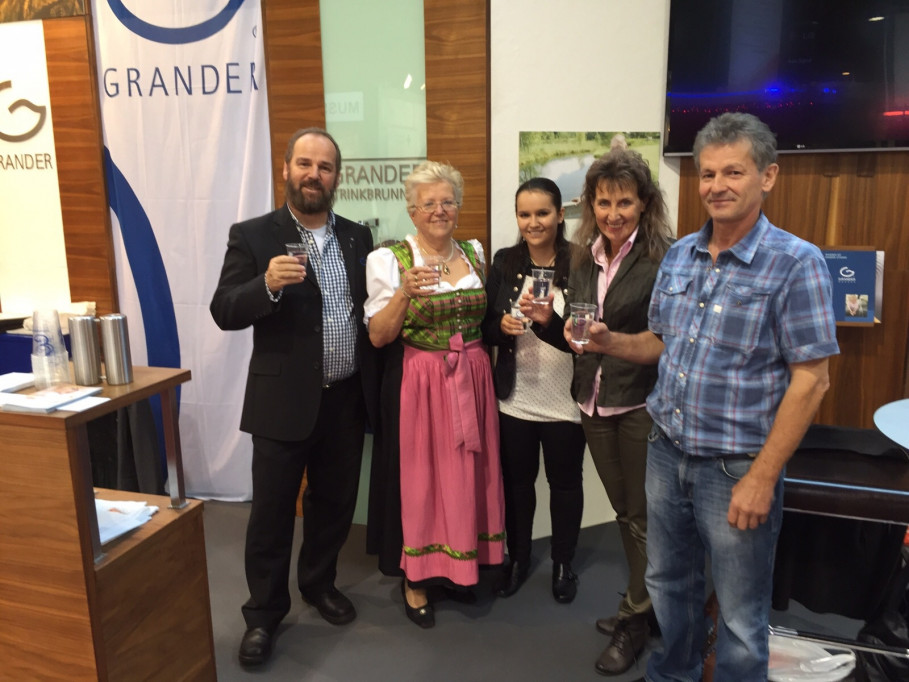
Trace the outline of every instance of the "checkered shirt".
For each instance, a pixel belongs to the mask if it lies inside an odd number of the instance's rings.
[[[323,338],[323,382],[329,384],[348,378],[356,372],[358,367],[357,348],[357,329],[354,317],[354,307],[344,261],[334,227],[336,215],[329,211],[326,236],[321,254],[318,248],[314,236],[294,218],[300,237],[308,246],[307,268],[314,273],[322,294]]]
[[[685,453],[704,457],[760,452],[789,383],[789,364],[824,358],[838,353],[832,299],[832,282],[823,256],[817,247],[774,226],[762,214],[755,225],[735,246],[720,253],[714,264],[708,246],[713,223],[675,243],[663,259],[654,285],[649,312],[649,328],[666,343],[660,358],[658,383],[646,402],[654,420]]]

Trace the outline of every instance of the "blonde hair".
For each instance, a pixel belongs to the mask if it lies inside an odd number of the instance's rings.
[[[460,172],[448,164],[427,160],[418,165],[405,180],[405,197],[408,207],[414,206],[416,199],[417,187],[427,184],[434,184],[440,182],[447,182],[453,190],[455,202],[460,206],[463,198],[463,178]]]

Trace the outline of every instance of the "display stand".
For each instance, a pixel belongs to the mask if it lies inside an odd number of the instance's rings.
[[[0,525],[0,667],[10,679],[123,680],[148,679],[187,680],[216,680],[201,502],[184,500],[175,388],[190,379],[189,370],[134,367],[134,382],[119,386],[104,385],[101,395],[111,400],[79,413],[25,414],[0,411]],[[86,426],[90,420],[154,395],[161,395],[171,498],[99,489],[98,496],[107,499],[145,500],[161,509],[147,524],[101,547],[94,502]]]
[[[835,450],[797,451],[787,465],[784,481],[784,510],[888,524],[909,525],[909,458],[903,461]],[[771,634],[810,641],[823,645],[843,646],[855,650],[905,659],[909,659],[909,649],[862,643],[856,640],[771,626]],[[904,448],[909,444],[909,434],[904,421],[909,415],[909,401],[905,400],[880,408],[875,415],[875,422],[881,432]]]

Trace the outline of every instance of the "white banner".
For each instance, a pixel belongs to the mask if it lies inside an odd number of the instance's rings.
[[[42,21],[0,23],[0,297],[4,312],[30,315],[37,308],[69,309],[70,295],[63,230]]]
[[[250,499],[250,437],[237,431],[251,346],[251,331],[224,333],[217,328],[207,311],[222,265],[230,224],[273,209],[264,55],[260,0],[99,0],[93,3],[107,178],[114,229],[121,312],[128,316],[133,363],[191,369],[192,381],[181,388],[180,421],[187,494],[195,497],[233,500]]]

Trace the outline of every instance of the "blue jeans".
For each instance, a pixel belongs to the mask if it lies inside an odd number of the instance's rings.
[[[752,460],[746,457],[710,458],[691,456],[676,448],[655,425],[649,437],[646,484],[648,522],[646,583],[663,637],[663,648],[650,656],[646,676],[647,682],[682,681],[698,682],[702,672],[702,648],[705,642],[707,623],[703,612],[705,601],[705,557],[709,555],[712,577],[720,608],[715,680],[766,681],[768,665],[768,620],[770,607],[774,553],[782,516],[782,475],[777,483],[768,521],[755,529],[742,531],[730,526],[726,518],[733,485],[749,470]]]

